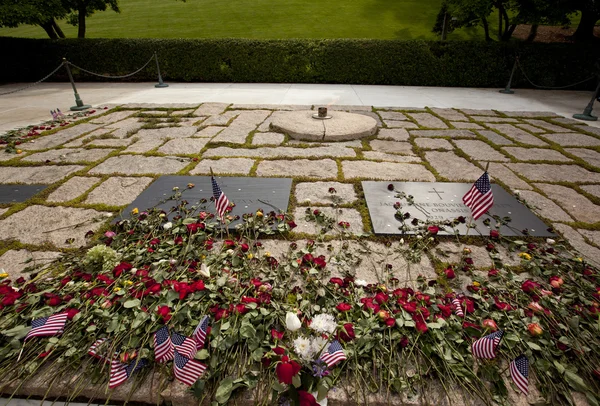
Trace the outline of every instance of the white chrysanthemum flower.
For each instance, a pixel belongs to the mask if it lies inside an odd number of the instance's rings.
[[[329,341],[321,337],[315,337],[312,341],[311,345],[313,353],[313,354],[318,355],[322,353],[326,346],[328,342]]]
[[[293,341],[294,349],[297,355],[302,359],[306,361],[312,361],[314,358],[314,353],[312,345],[311,340],[308,338],[300,336]]]
[[[358,286],[363,286],[363,287],[368,285],[367,281],[360,279],[356,279],[354,282],[355,285]]]
[[[334,332],[337,326],[336,320],[333,315],[325,313],[314,316],[312,320],[310,327],[317,332],[330,334]]]
[[[168,230],[172,228],[173,227],[173,223],[172,222],[168,222],[164,224],[163,227],[164,230]]]

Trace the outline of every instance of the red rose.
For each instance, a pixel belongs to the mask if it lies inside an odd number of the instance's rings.
[[[373,298],[363,298],[359,301],[364,304],[362,305],[366,308],[373,310],[373,313],[377,313],[378,312],[380,308],[379,305],[373,303]]]
[[[500,270],[493,268],[488,271],[488,277],[494,277],[498,276]]]
[[[437,306],[440,310],[442,312],[442,316],[445,318],[446,318],[450,317],[452,313],[452,309],[450,305],[444,305],[438,304]]]
[[[417,330],[419,333],[423,333],[427,332],[428,328],[424,320],[418,320],[415,322],[415,326]]]
[[[271,336],[275,339],[282,339],[284,335],[284,331],[278,331],[275,329],[271,329]]]
[[[299,373],[302,367],[295,361],[291,360],[286,356],[282,356],[281,362],[276,366],[276,372],[279,382],[285,384],[291,384],[293,377]]]
[[[414,302],[409,302],[401,305],[403,309],[409,313],[415,313],[417,309],[417,304]]]
[[[57,296],[52,296],[46,303],[47,305],[52,306],[57,306],[61,304],[62,303],[62,299],[61,298]]]
[[[389,318],[385,320],[385,324],[389,327],[393,327],[396,323],[395,319],[390,317],[391,318]]]
[[[62,279],[61,278],[60,285],[64,287],[67,283],[71,281],[71,278],[68,276],[66,277]]]
[[[404,336],[400,341],[400,343],[399,343],[401,348],[405,348],[409,345],[409,341],[408,337]]]
[[[319,403],[317,403],[313,395],[303,390],[299,390],[297,391],[299,402],[299,406],[319,406]]]
[[[336,306],[336,309],[341,312],[346,312],[352,309],[352,306],[349,304],[345,303],[341,303]]]
[[[194,223],[186,225],[188,232],[192,234],[197,232],[200,230],[204,230],[205,228],[205,224],[203,223]]]
[[[329,283],[339,285],[337,286],[344,287],[345,285],[344,280],[340,278],[336,277],[329,279]]]
[[[387,303],[389,299],[388,295],[382,292],[378,292],[375,296],[374,300],[378,303],[380,304]]]
[[[355,334],[352,323],[345,323],[338,333],[337,338],[342,341],[347,342],[351,341],[355,338]]]
[[[172,316],[170,312],[171,312],[171,309],[167,306],[159,306],[157,309],[157,313],[162,319],[165,323],[169,321],[170,320]]]
[[[450,267],[446,269],[445,268],[444,272],[446,276],[447,279],[454,279],[456,276],[454,270]]]
[[[521,289],[526,293],[531,293],[540,288],[540,284],[531,280],[527,280],[522,283]]]
[[[177,245],[183,245],[183,238],[181,236],[177,236],[174,240],[174,244]]]
[[[115,277],[119,277],[123,272],[131,270],[133,267],[132,265],[126,262],[121,262],[120,264],[116,266],[113,270],[113,274]]]
[[[316,258],[314,258],[313,262],[316,268],[323,269],[326,267],[326,262],[324,256],[320,256]]]
[[[433,235],[434,235],[438,234],[439,230],[439,227],[434,225],[428,227],[428,232]]]
[[[240,314],[244,314],[248,312],[249,310],[244,303],[240,303],[235,305],[235,309],[236,313]]]
[[[235,246],[235,242],[232,240],[225,240],[224,243],[223,243],[226,248],[234,248]]]
[[[67,316],[68,320],[72,320],[74,316],[80,312],[80,310],[75,308],[68,308],[64,310],[67,314]]]
[[[242,296],[242,300],[241,298],[242,303],[259,303],[259,299],[251,297],[246,296]]]
[[[297,225],[294,221],[290,221],[287,223],[290,229],[293,229],[297,227]]]
[[[160,243],[160,239],[156,238],[154,238],[149,241],[149,245],[150,245],[154,246],[159,244]]]
[[[490,233],[490,237],[495,239],[499,238],[500,235],[498,230],[491,230]]]
[[[205,283],[201,280],[199,280],[193,283],[193,289],[196,291],[201,291],[205,290]]]
[[[273,347],[273,351],[276,355],[283,356],[285,353],[285,349],[281,347],[275,347],[274,349]]]

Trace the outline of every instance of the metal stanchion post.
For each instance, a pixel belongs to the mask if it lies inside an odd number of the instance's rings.
[[[515,94],[513,93],[515,92],[510,89],[513,77],[516,70],[517,65],[518,61],[518,55],[515,59],[512,70],[510,75],[509,80],[504,90],[499,90],[500,93],[507,94]]]
[[[154,54],[155,56],[156,63],[158,74],[158,79],[159,83],[154,86],[157,88],[161,88],[168,87],[169,85],[164,83],[161,74],[156,51]]]
[[[76,106],[71,107],[70,110],[75,111],[79,111],[91,108],[91,105],[85,105],[81,99],[77,91],[72,74],[69,67],[69,62],[65,59],[67,58],[63,58],[63,63],[67,71],[69,79],[71,83],[74,92],[76,104]]]
[[[600,98],[600,75],[598,79],[598,84],[594,93],[590,101],[584,110],[582,114],[573,114],[573,118],[582,120],[591,121],[597,121],[598,117],[592,115],[593,105],[597,98]]]

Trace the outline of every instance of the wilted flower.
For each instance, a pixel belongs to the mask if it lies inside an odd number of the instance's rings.
[[[286,328],[292,332],[297,330],[301,328],[301,322],[295,313],[289,312],[287,312],[286,317]]]

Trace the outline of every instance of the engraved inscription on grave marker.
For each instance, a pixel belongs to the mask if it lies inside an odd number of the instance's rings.
[[[240,177],[216,177],[217,182],[230,201],[236,204],[231,213],[232,216],[241,216],[246,213],[254,213],[261,207],[265,212],[276,211],[287,211],[292,179],[288,178],[262,178]],[[209,201],[212,196],[211,178],[206,176],[161,176],[134,200],[122,213],[122,217],[127,218],[136,206],[140,211],[156,206],[168,212],[176,205],[175,201],[169,200],[160,204],[158,203],[174,195],[173,188],[177,187],[184,192],[182,198],[190,203],[188,207],[196,205],[201,198],[209,200],[205,205],[207,212],[215,213],[214,202]],[[230,223],[229,228],[234,229],[242,220],[238,220]],[[196,187],[186,190],[188,183],[193,183]]]
[[[471,210],[463,204],[462,197],[473,185],[466,183],[394,182],[395,192],[387,189],[388,182],[363,181],[362,184],[375,234],[405,234],[399,227],[403,224],[394,217],[396,211],[393,206],[399,200],[402,204],[402,213],[408,212],[412,218],[423,220],[436,221],[453,220],[460,216],[467,217],[467,224],[471,218]],[[510,236],[523,236],[522,230],[527,229],[530,236],[549,237],[556,235],[546,230],[548,227],[525,206],[504,190],[501,186],[493,184],[494,204],[490,210],[473,223],[476,227],[469,230],[468,235],[489,235],[489,231],[495,227],[496,221],[492,216],[509,217],[511,221],[500,228],[501,235]],[[414,205],[409,205],[406,200],[400,200],[394,196],[400,192],[413,196]],[[466,224],[459,224],[456,228],[460,235],[466,235],[468,229]],[[453,230],[449,227],[446,231],[439,234],[452,234]],[[483,222],[487,219],[491,220],[489,227]],[[405,223],[410,227],[410,219]]]

